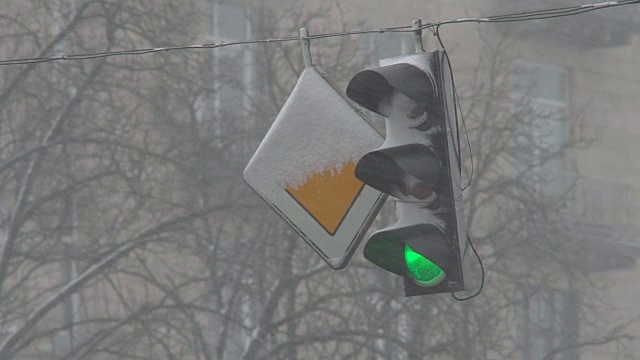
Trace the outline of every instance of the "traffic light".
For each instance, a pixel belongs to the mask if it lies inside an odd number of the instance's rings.
[[[364,257],[380,267],[404,278],[405,296],[425,295],[465,290],[464,274],[467,267],[467,238],[463,215],[462,193],[460,179],[459,150],[450,67],[444,52],[436,51],[381,60],[381,67],[360,72],[353,77],[347,87],[347,96],[365,108],[386,118],[386,139],[381,147],[363,156],[356,165],[355,176],[367,185],[395,198],[397,221],[394,225],[376,232],[370,237],[364,248]]]

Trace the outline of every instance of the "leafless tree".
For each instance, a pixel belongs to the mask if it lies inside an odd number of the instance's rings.
[[[23,355],[54,359],[206,359],[473,358],[508,357],[518,351],[519,342],[511,327],[523,300],[548,281],[565,282],[584,295],[582,309],[589,305],[594,292],[571,247],[563,246],[566,235],[556,217],[570,193],[570,187],[558,197],[540,196],[537,188],[544,165],[583,142],[575,137],[557,147],[544,147],[530,134],[536,120],[525,98],[516,112],[504,96],[508,81],[501,69],[511,60],[500,42],[491,44],[477,68],[465,70],[459,87],[474,159],[474,176],[466,198],[466,221],[486,265],[487,284],[484,295],[462,305],[445,296],[403,299],[400,281],[379,271],[357,254],[347,270],[333,272],[242,183],[241,171],[289,94],[303,65],[298,43],[279,43],[212,50],[10,66],[0,68],[0,230],[0,359],[11,359]],[[33,0],[0,4],[1,58],[45,56],[61,52],[79,53],[184,44],[203,40],[208,2],[162,1]],[[313,9],[292,5],[275,12],[262,2],[244,13],[252,33],[261,38],[288,36],[305,23],[313,31],[336,31],[335,25],[354,27],[337,2],[326,2]],[[339,38],[313,42],[314,60],[341,85],[367,64],[366,55],[353,57],[355,41]],[[598,319],[591,319],[603,332],[598,336],[559,344],[549,358],[591,344],[625,339],[624,323],[602,326]],[[231,106],[216,106],[221,95],[241,93],[244,100]],[[538,146],[536,161],[522,162],[520,149]],[[249,60],[256,74],[247,85],[241,56]],[[547,256],[544,265],[526,262],[532,252]]]

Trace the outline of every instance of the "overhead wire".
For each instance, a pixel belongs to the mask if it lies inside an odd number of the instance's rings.
[[[579,13],[591,11],[603,8],[627,5],[637,3],[637,0],[627,0],[625,1],[613,1],[601,3],[571,6],[550,9],[546,10],[530,11],[513,14],[501,15],[489,17],[492,20],[499,20],[520,18],[533,17],[541,15],[546,16],[554,16],[559,15],[563,16],[572,15],[572,13]]]
[[[476,297],[482,292],[485,282],[485,273],[484,266],[482,260],[474,246],[468,233],[467,234],[467,239],[470,246],[475,255],[478,260],[481,271],[481,282],[479,287],[477,291],[473,294],[469,296],[464,298],[460,298],[456,296],[453,292],[450,293],[452,297],[456,300],[461,302],[469,300]]]
[[[46,57],[22,58],[18,59],[0,60],[0,66],[33,64],[57,61],[85,60],[110,57],[136,55],[183,50],[193,50],[212,49],[233,46],[282,42],[299,41],[301,37],[290,37],[223,42],[194,45],[173,46],[91,53],[64,55],[54,55]],[[433,23],[427,22],[418,29],[430,29],[444,25],[474,22],[479,23],[497,23],[536,20],[576,15],[588,12],[607,8],[640,3],[640,0],[623,0],[547,9],[486,17],[452,19]],[[410,26],[397,26],[375,29],[338,32],[310,35],[302,38],[311,40],[336,37],[389,32],[409,32],[416,31]]]
[[[113,51],[105,52],[65,55],[57,55],[48,57],[28,58],[5,60],[0,60],[0,66],[7,65],[18,65],[39,63],[57,61],[94,59],[108,57],[131,55],[143,55],[152,53],[165,52],[180,50],[199,50],[220,48],[224,47],[241,45],[260,44],[281,42],[300,41],[301,37],[272,38],[267,39],[247,40],[228,42],[209,43],[194,45],[174,46]],[[306,37],[302,37],[302,39],[319,39],[343,36],[348,36],[366,34],[393,32],[404,32],[403,29],[411,28],[411,26],[398,26],[394,27],[366,30],[358,30],[336,33],[317,34]]]
[[[532,11],[521,12],[510,14],[485,17],[464,18],[448,20],[432,23],[426,23],[420,28],[424,29],[431,28],[443,25],[474,22],[479,23],[490,23],[513,22],[546,19],[560,17],[571,16],[602,9],[640,3],[640,0],[627,0],[625,1],[611,1],[600,3],[589,4],[547,9]]]

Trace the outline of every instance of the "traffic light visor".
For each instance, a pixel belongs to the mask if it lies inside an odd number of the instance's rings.
[[[365,246],[363,254],[365,258],[383,269],[401,276],[412,278],[421,286],[435,286],[442,282],[446,276],[453,275],[458,273],[449,240],[443,230],[434,224],[419,224],[412,226],[397,228],[390,228],[374,233]],[[411,250],[407,255],[407,246]],[[429,262],[421,260],[422,257]]]
[[[346,92],[348,97],[357,103],[369,110],[383,116],[388,116],[380,111],[379,106],[382,100],[390,95],[395,90],[410,98],[423,108],[428,109],[434,106],[437,101],[437,92],[434,80],[423,70],[413,65],[405,63],[401,63],[358,72],[348,84]]]
[[[382,192],[401,198],[410,195],[422,201],[430,196],[435,185],[440,179],[442,172],[441,164],[435,152],[427,146],[422,144],[409,144],[395,147],[382,149],[371,152],[362,157],[358,163],[355,172],[356,177],[368,185]]]

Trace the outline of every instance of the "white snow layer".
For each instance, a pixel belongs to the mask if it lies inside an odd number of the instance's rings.
[[[387,66],[400,63],[407,63],[411,65],[415,66],[426,72],[429,72],[428,68],[429,66],[429,57],[434,56],[432,53],[420,53],[416,54],[412,54],[404,55],[382,59],[380,61],[380,66]]]
[[[379,147],[383,141],[382,136],[370,126],[356,110],[328,82],[314,67],[307,67],[301,75],[295,87],[245,170],[245,177],[252,187],[268,198],[278,190],[291,186],[295,188],[302,186],[313,175],[334,169],[341,171],[347,163],[356,163],[366,153]]]

